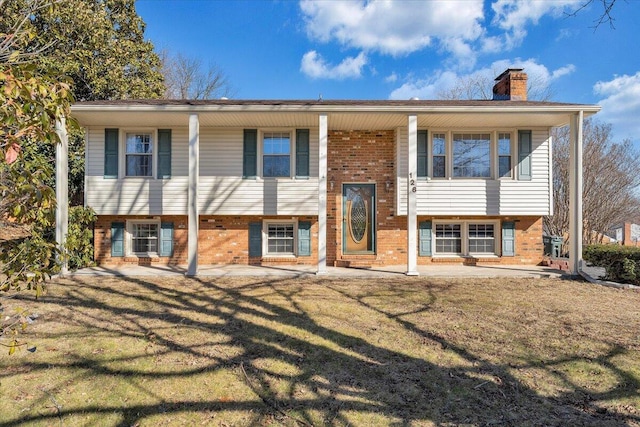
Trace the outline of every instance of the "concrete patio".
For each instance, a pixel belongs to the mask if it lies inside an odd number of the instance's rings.
[[[460,278],[524,277],[533,278],[559,278],[568,274],[560,270],[542,266],[530,266],[506,265],[484,266],[444,265],[430,265],[428,266],[418,266],[419,277]],[[274,267],[239,265],[201,265],[198,271],[198,276],[218,277],[231,276],[278,276],[282,277],[315,276],[316,272],[315,266],[290,266]],[[187,271],[186,266],[106,266],[85,268],[68,274],[69,277],[82,276],[183,276]],[[381,268],[359,268],[327,267],[327,277],[386,277],[403,276],[406,271],[406,265],[398,265]]]

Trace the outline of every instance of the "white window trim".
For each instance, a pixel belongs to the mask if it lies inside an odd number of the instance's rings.
[[[143,179],[143,180],[156,179],[157,174],[158,150],[158,128],[124,128],[119,130],[119,157],[118,161],[119,165],[119,178],[128,180]],[[152,171],[151,176],[128,176],[126,173],[126,158],[127,154],[126,149],[127,134],[147,134],[151,135],[152,151]]]
[[[429,179],[438,180],[517,180],[516,174],[517,158],[517,129],[512,128],[470,129],[439,129],[428,129],[428,140],[427,144],[428,156],[428,170],[427,175]],[[453,177],[453,135],[459,133],[467,134],[480,133],[490,135],[490,166],[491,170],[489,177]],[[500,133],[506,133],[510,135],[511,139],[511,177],[499,177],[498,137]],[[433,172],[434,161],[433,158],[433,138],[435,134],[444,134],[445,138],[445,177],[434,177]]]
[[[433,223],[432,232],[433,233],[432,238],[432,254],[434,254],[434,257],[440,257],[444,258],[451,257],[460,257],[464,256],[465,252],[465,241],[464,243],[465,227],[462,221],[438,221]],[[460,225],[461,241],[461,253],[448,252],[440,253],[439,254],[436,252],[437,242],[437,226],[446,224]]]
[[[298,219],[269,219],[262,221],[262,249],[263,257],[276,258],[296,258],[298,255]],[[293,224],[293,253],[270,253],[268,250],[268,229],[270,224]]]
[[[488,258],[500,256],[501,249],[501,224],[499,220],[481,220],[483,219],[473,220],[466,219],[464,220],[434,220],[432,228],[431,250],[434,258],[454,258],[477,257]],[[461,228],[461,254],[449,253],[437,253],[436,248],[436,224],[460,224]],[[469,252],[469,224],[490,224],[494,226],[494,253],[476,252]]]
[[[272,180],[293,179],[295,178],[296,154],[296,129],[290,128],[266,128],[258,130],[258,139],[257,146],[258,156],[257,163],[258,171],[257,176],[263,179]],[[264,145],[264,135],[270,133],[288,133],[290,138],[290,151],[289,155],[290,159],[290,173],[288,177],[284,176],[280,177],[265,177],[263,167]]]
[[[159,253],[161,232],[161,221],[158,217],[158,219],[130,219],[126,220],[124,242],[125,246],[125,256],[148,257],[159,257]],[[132,248],[133,234],[132,232],[134,224],[156,224],[158,232],[157,243],[158,252],[133,252]]]

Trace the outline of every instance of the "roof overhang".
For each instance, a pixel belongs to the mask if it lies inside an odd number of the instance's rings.
[[[407,115],[418,115],[418,127],[447,129],[456,127],[473,128],[520,127],[550,127],[568,124],[571,116],[581,111],[586,118],[601,110],[598,105],[586,105],[523,101],[278,101],[194,101],[145,100],[141,101],[111,101],[78,103],[72,106],[72,116],[83,126],[156,127],[160,125],[170,127],[187,126],[189,114],[198,114],[200,126],[236,128],[251,127],[317,127],[319,114],[328,115],[328,128],[335,130],[376,129],[393,129],[407,125]]]

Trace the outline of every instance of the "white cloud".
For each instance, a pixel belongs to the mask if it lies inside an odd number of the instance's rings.
[[[493,24],[504,30],[505,48],[510,49],[520,44],[528,32],[526,30],[528,24],[532,24],[536,25],[541,18],[545,15],[560,16],[566,11],[571,10],[583,3],[585,0],[539,0],[535,1],[527,0],[497,0],[491,6],[495,14]]]
[[[446,56],[442,61],[448,67],[454,67],[459,70],[470,70],[475,66],[478,55],[506,52],[520,45],[527,34],[528,28],[537,25],[544,16],[562,17],[565,12],[572,11],[582,5],[585,0],[487,0],[487,9],[483,0],[403,1],[385,0],[334,0],[328,1],[300,0],[299,4],[302,11],[306,33],[310,39],[324,43],[336,43],[344,48],[358,49],[366,53],[375,52],[385,55],[400,56],[424,50],[428,48]],[[484,15],[491,7],[491,16]],[[559,37],[567,36],[564,30]]]
[[[300,6],[305,16],[306,29],[310,38],[323,42],[336,41],[345,46],[397,56],[411,53],[432,45],[435,39],[449,42],[438,45],[456,55],[468,55],[468,49],[463,46],[478,39],[485,33],[480,23],[484,19],[483,0],[418,1],[404,1],[398,2],[389,0],[371,1],[346,1],[342,0],[324,1],[301,0]]]
[[[633,75],[627,75],[617,76],[609,81],[599,81],[594,86],[594,93],[604,97],[597,103],[602,106],[601,112],[597,116],[598,119],[612,124],[615,137],[620,140],[628,138],[636,141],[640,141],[640,120],[637,119],[640,117],[640,71]]]
[[[453,87],[458,79],[458,75],[451,71],[443,71],[421,79],[411,79],[398,88],[392,91],[389,97],[391,99],[407,100],[416,97],[420,99],[437,99],[440,91],[444,89]]]
[[[360,77],[362,73],[362,69],[367,62],[367,56],[362,52],[356,57],[346,57],[340,64],[333,66],[327,63],[316,51],[312,50],[304,54],[301,63],[301,71],[308,76],[312,78],[342,79],[349,78],[355,78]]]
[[[397,81],[398,79],[398,75],[394,72],[393,71],[390,75],[385,78],[385,82],[389,83],[393,83]]]
[[[575,66],[570,64],[554,70],[550,70],[544,65],[539,63],[534,59],[523,60],[517,57],[516,59],[505,59],[496,61],[489,66],[467,74],[450,71],[438,71],[427,77],[421,78],[410,77],[406,79],[404,84],[391,92],[390,99],[409,99],[414,96],[423,99],[439,99],[440,95],[452,90],[461,82],[480,82],[483,87],[478,91],[474,91],[476,98],[490,96],[495,77],[508,68],[523,68],[529,78],[529,100],[541,99],[549,94],[551,83],[575,71]],[[480,91],[484,95],[477,95]]]
[[[556,80],[566,75],[568,75],[572,73],[576,70],[576,67],[572,64],[570,64],[553,71],[550,76],[551,80]]]

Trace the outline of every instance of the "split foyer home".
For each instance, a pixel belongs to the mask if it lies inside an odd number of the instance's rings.
[[[573,135],[573,228],[581,227],[580,203],[582,119],[599,111],[599,106],[527,101],[527,75],[520,69],[509,69],[498,77],[493,100],[449,101],[247,100],[131,100],[80,102],[72,106],[72,114],[86,130],[85,204],[96,210],[95,259],[98,264],[186,264],[188,274],[196,274],[200,264],[314,265],[320,274],[329,266],[377,266],[406,264],[408,274],[417,274],[417,266],[446,262],[521,264],[538,264],[543,257],[542,216],[552,214],[551,127],[571,124]],[[64,211],[59,216],[59,239],[65,238]],[[580,260],[577,241],[574,248],[574,266]],[[64,146],[57,161],[64,163]],[[57,176],[64,183],[64,169]]]

